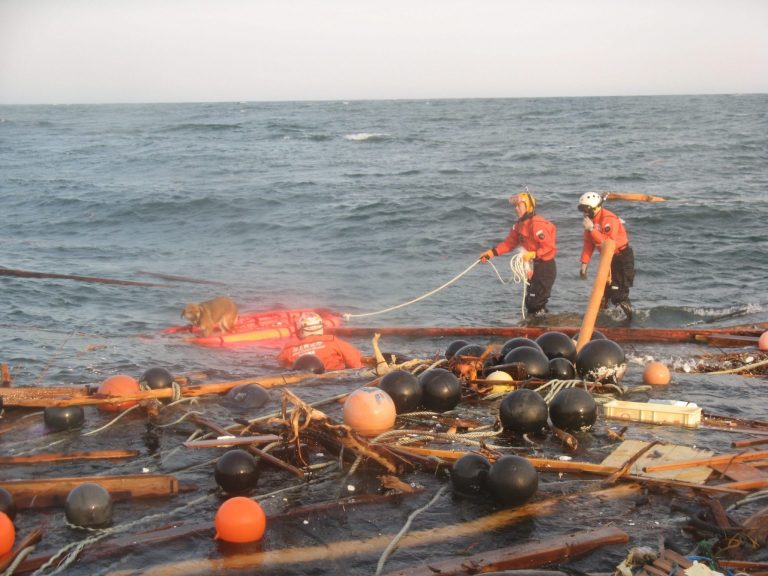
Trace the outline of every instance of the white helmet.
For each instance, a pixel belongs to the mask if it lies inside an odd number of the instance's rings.
[[[603,198],[598,192],[586,192],[579,197],[578,208],[581,212],[587,213],[592,217],[603,202]]]
[[[301,337],[306,337],[312,335],[323,335],[323,321],[319,314],[309,312],[311,313],[302,313],[297,324],[297,328]]]

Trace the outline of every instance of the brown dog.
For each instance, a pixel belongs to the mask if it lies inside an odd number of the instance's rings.
[[[210,336],[216,326],[221,332],[230,332],[236,325],[238,314],[237,306],[233,300],[227,297],[222,296],[198,304],[194,303],[186,305],[180,316],[190,321],[190,323],[202,329],[204,336]]]

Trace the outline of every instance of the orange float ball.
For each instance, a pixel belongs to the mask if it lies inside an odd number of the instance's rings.
[[[647,364],[643,373],[643,383],[650,385],[669,385],[671,378],[669,369],[663,363],[654,361]]]
[[[216,538],[230,543],[243,543],[259,541],[263,536],[266,528],[266,516],[261,506],[255,501],[246,497],[238,496],[226,500],[219,508],[215,517]]]
[[[9,517],[4,513],[0,511],[0,557],[8,553],[12,550],[15,540],[15,526]]]
[[[759,350],[763,351],[767,351],[768,349],[768,331],[764,331],[759,338],[758,342],[758,346]]]
[[[388,394],[379,388],[375,387],[364,387],[356,390],[347,397],[343,407],[343,417],[344,423],[360,434],[366,436],[375,436],[389,430],[394,426],[396,418],[396,408],[394,402]]]
[[[125,375],[115,375],[104,380],[99,387],[97,393],[102,395],[113,396],[131,396],[137,394],[140,390],[139,382],[135,378]],[[123,411],[137,404],[139,401],[127,401],[127,402],[99,404],[99,408],[108,411]]]

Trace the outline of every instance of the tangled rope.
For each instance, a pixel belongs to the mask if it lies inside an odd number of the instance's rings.
[[[358,318],[372,316],[388,312],[413,304],[430,296],[438,292],[454,283],[480,263],[480,259],[476,260],[462,272],[441,286],[435,289],[407,302],[374,312],[355,314],[346,313],[342,316],[347,320],[354,318]]]

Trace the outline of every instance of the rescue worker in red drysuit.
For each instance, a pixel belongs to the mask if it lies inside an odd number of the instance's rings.
[[[635,271],[633,250],[629,244],[628,237],[623,220],[615,214],[602,206],[603,202],[603,196],[596,192],[587,192],[579,198],[578,210],[583,213],[584,239],[581,255],[580,277],[586,280],[588,265],[595,248],[600,248],[605,238],[610,238],[616,243],[611,263],[611,273],[603,300],[603,308],[608,301],[622,309],[628,321],[632,319],[633,312],[629,296],[630,289],[633,285]]]
[[[529,273],[529,285],[525,299],[526,310],[531,315],[548,311],[545,307],[549,299],[557,274],[555,258],[556,252],[556,225],[543,217],[535,213],[536,200],[527,190],[509,197],[509,202],[514,208],[518,217],[517,221],[511,228],[507,237],[493,248],[482,253],[479,258],[484,262],[495,256],[503,255],[520,246],[524,249],[523,260],[532,264],[532,273]]]
[[[351,344],[332,335],[323,335],[323,319],[317,313],[303,313],[297,323],[297,332],[301,342],[286,345],[278,355],[278,361],[282,366],[290,368],[299,357],[310,354],[316,356],[322,363],[327,371],[349,368],[360,368],[362,364],[362,353]]]

